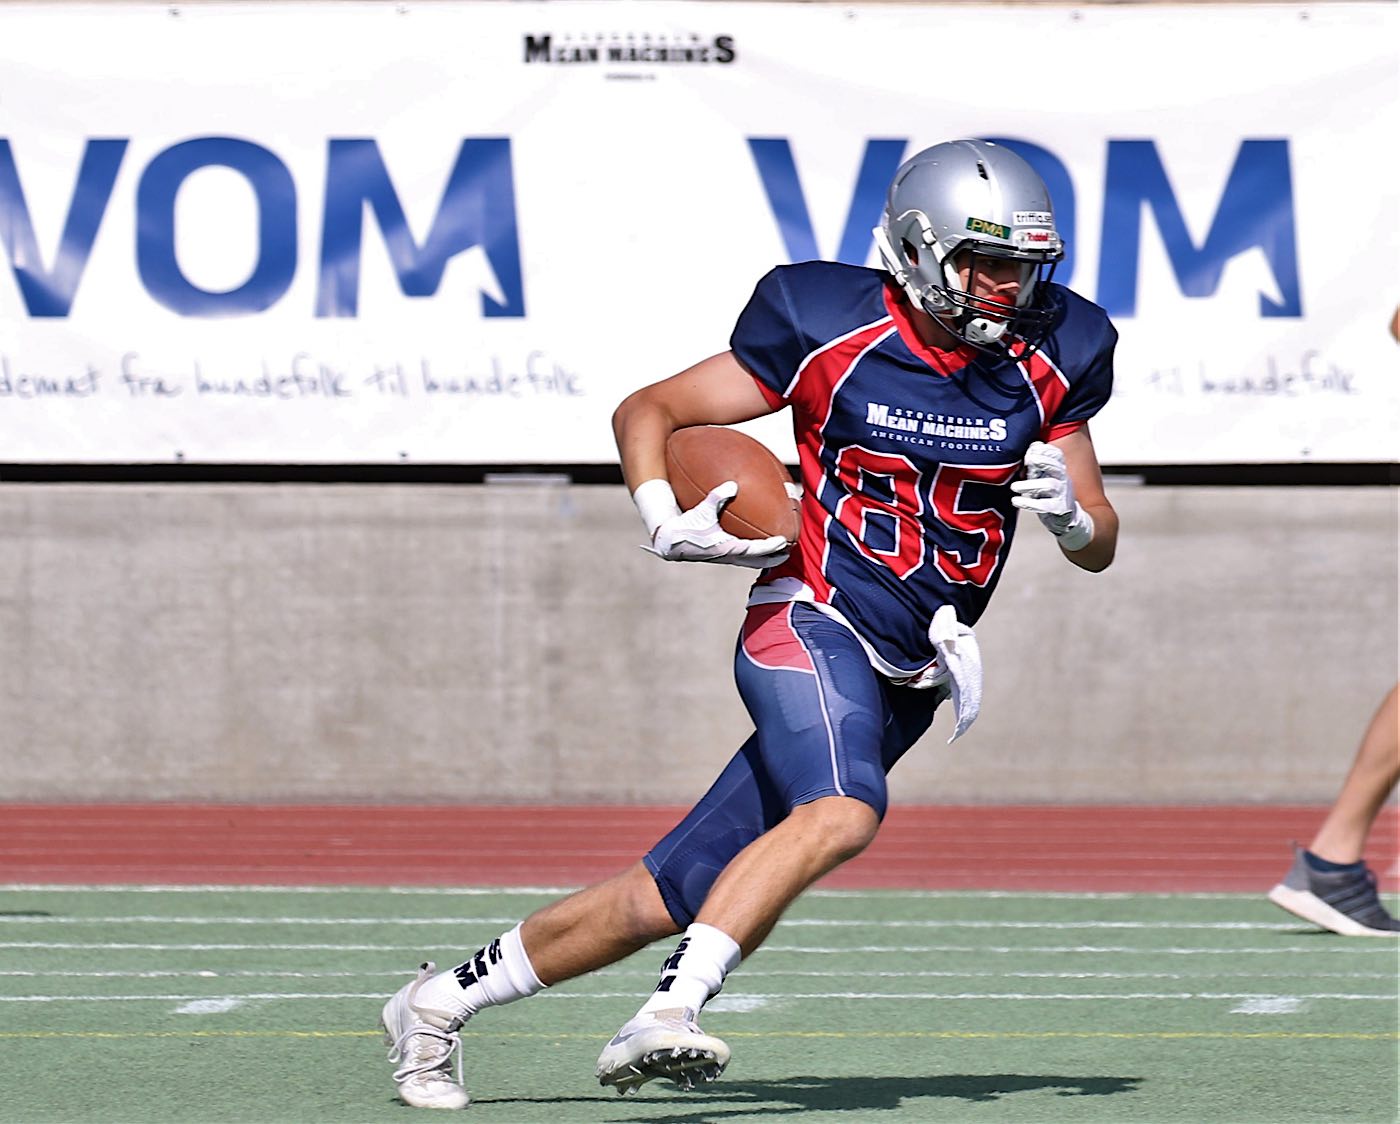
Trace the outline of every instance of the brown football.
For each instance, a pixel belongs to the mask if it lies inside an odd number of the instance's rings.
[[[800,519],[798,502],[789,497],[784,485],[792,480],[788,470],[776,456],[761,443],[740,431],[720,426],[699,426],[676,430],[668,440],[666,454],[668,478],[682,511],[696,506],[714,488],[731,479],[740,486],[737,494],[721,513],[720,525],[738,538],[753,539],[781,536],[789,543],[796,543]]]

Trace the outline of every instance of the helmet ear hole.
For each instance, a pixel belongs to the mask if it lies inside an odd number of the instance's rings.
[[[901,247],[904,254],[911,265],[917,264],[919,257],[918,249],[907,239],[901,239]]]

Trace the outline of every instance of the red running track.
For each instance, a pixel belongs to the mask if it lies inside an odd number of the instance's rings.
[[[56,805],[0,804],[0,883],[80,884],[581,885],[618,871],[633,861],[674,824],[684,809],[652,806],[341,806],[150,804]],[[1326,809],[1291,806],[896,806],[869,851],[823,880],[824,887],[1094,891],[1262,891],[1278,880],[1291,862],[1290,839],[1308,840]],[[1397,889],[1397,830],[1389,807],[1373,831],[1367,857],[1386,891]]]

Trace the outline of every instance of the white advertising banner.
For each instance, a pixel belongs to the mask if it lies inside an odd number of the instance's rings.
[[[857,5],[572,0],[546,3],[0,4],[0,463],[604,464],[614,461],[609,414],[627,392],[720,350],[757,279],[776,263],[819,257],[874,264],[871,235],[893,167],[918,148],[964,135],[999,139],[1017,148],[1047,179],[1073,252],[1056,277],[1107,308],[1121,332],[1115,395],[1093,428],[1105,464],[1395,461],[1400,347],[1389,331],[1399,298],[1400,11],[1386,3],[1195,5]],[[791,459],[791,439],[770,418],[757,431]]]

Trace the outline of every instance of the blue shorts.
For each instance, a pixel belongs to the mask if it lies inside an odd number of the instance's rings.
[[[785,818],[794,807],[826,796],[845,795],[864,801],[883,819],[887,806],[886,774],[927,729],[944,692],[895,686],[872,668],[863,649],[849,629],[802,602],[756,605],[749,610],[736,650],[734,677],[756,729],[689,815],[644,857],[672,917],[682,929],[692,922],[717,876],[739,851]]]

